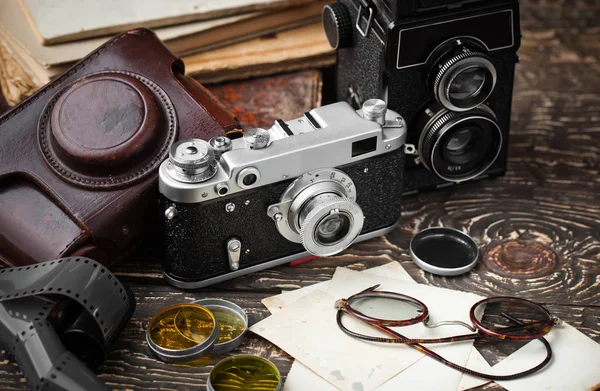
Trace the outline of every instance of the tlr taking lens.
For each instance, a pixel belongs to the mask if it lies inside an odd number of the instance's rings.
[[[423,128],[419,145],[419,155],[424,165],[441,178],[450,182],[460,182],[472,179],[482,174],[495,162],[500,153],[502,145],[502,133],[494,115],[490,108],[484,105],[472,110],[464,112],[453,112],[442,108],[435,103],[429,111],[436,113],[431,117],[424,113],[421,120]]]

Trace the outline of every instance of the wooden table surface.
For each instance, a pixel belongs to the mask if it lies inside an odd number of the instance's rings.
[[[271,295],[330,279],[338,265],[362,271],[397,259],[419,283],[489,295],[517,295],[544,303],[549,310],[596,341],[600,342],[600,56],[600,3],[595,0],[525,0],[521,3],[523,40],[516,76],[508,169],[505,177],[471,183],[410,197],[403,201],[403,215],[397,229],[386,236],[355,245],[340,255],[314,261],[294,267],[282,266],[235,279],[197,291],[183,291],[167,285],[161,277],[160,263],[154,259],[135,259],[114,268],[120,278],[131,287],[137,298],[136,312],[99,372],[99,377],[115,390],[203,390],[207,375],[217,358],[205,367],[180,366],[163,363],[152,356],[145,342],[145,332],[148,321],[159,310],[169,305],[210,297],[226,298],[244,307],[252,324],[270,315],[260,300]],[[446,226],[466,230],[481,247],[481,259],[474,271],[459,277],[437,277],[422,271],[410,261],[407,250],[410,239],[417,231],[430,226]],[[285,377],[294,359],[266,340],[251,334],[234,354],[250,353],[270,358]],[[3,352],[0,356],[0,390],[26,390],[27,386],[17,365]],[[247,123],[268,123],[277,117],[290,118],[303,113],[279,112],[276,106],[261,115],[248,115],[241,104],[234,108]],[[480,346],[487,358],[496,362],[504,353],[497,347]],[[491,384],[480,389],[497,390],[499,386]]]

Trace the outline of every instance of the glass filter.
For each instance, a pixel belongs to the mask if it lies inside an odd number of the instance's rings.
[[[195,304],[178,304],[164,309],[155,315],[151,320],[147,329],[147,343],[155,355],[166,362],[184,362],[193,360],[207,353],[218,339],[220,331],[219,324],[212,312],[202,306]]]
[[[281,377],[279,371],[275,365],[268,360],[261,357],[249,355],[241,355],[229,357],[216,364],[210,373],[207,385],[207,391],[277,391],[281,390]]]

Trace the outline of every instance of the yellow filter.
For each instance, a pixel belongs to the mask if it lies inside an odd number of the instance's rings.
[[[218,334],[218,324],[212,312],[204,307],[194,304],[179,304],[167,308],[161,311],[153,317],[149,324],[147,334],[150,347],[163,358],[163,353],[171,357],[173,351],[182,351],[198,346],[210,339],[215,339]],[[186,354],[181,355],[175,354],[178,357],[183,358]]]
[[[246,331],[247,327],[246,323],[240,316],[235,314],[228,310],[217,308],[211,308],[211,311],[219,323],[220,335],[216,343],[219,344],[230,341],[238,337]]]
[[[233,356],[225,359],[216,364],[210,374],[207,386],[209,391],[277,391],[281,389],[281,379],[280,374],[276,366],[268,360],[257,356],[243,355],[239,356]]]

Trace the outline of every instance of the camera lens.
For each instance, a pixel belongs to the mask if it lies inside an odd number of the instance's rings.
[[[502,134],[492,110],[485,105],[466,112],[452,112],[435,105],[436,112],[428,109],[428,113],[435,113],[431,117],[424,113],[422,121],[424,125],[419,144],[419,156],[424,165],[444,180],[452,182],[459,182],[469,180],[482,174],[492,165],[499,155],[502,145]]]
[[[351,177],[340,170],[331,168],[324,168],[305,173],[288,186],[281,197],[281,202],[270,206],[267,212],[273,219],[280,234],[292,242],[302,243],[307,252],[319,256],[328,256],[336,254],[344,250],[354,242],[362,231],[364,220],[364,215],[359,205],[355,202],[356,196],[356,188]]]
[[[335,244],[344,238],[349,233],[351,219],[346,215],[342,213],[337,213],[333,212],[321,220],[317,225],[315,232],[315,238],[319,243],[327,245]]]
[[[335,193],[323,193],[310,198],[301,208],[298,217],[302,242],[306,249],[314,255],[325,256],[336,254],[352,244],[362,229],[364,217],[360,208],[357,204],[347,198]]]
[[[485,103],[495,88],[497,72],[489,57],[484,54],[461,46],[442,56],[433,68],[436,71],[432,74],[433,80],[433,92],[437,101],[448,110],[455,111],[467,111]]]

